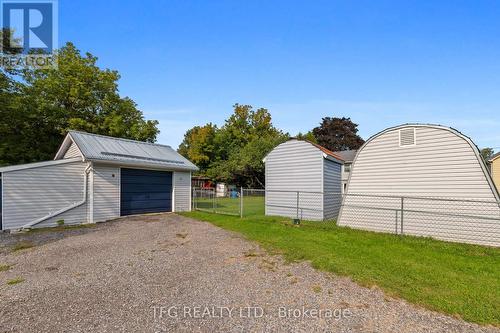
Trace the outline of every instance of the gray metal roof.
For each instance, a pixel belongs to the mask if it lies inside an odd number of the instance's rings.
[[[132,165],[148,167],[156,167],[195,171],[199,169],[194,164],[182,156],[169,146],[105,136],[75,131],[70,131],[55,159],[61,158],[61,150],[66,150],[69,146],[66,139],[71,138],[80,150],[86,160],[99,161],[128,165]],[[68,146],[64,149],[65,144]]]
[[[344,151],[335,151],[334,153],[340,156],[346,163],[350,163],[353,162],[357,152],[357,150],[346,150]]]

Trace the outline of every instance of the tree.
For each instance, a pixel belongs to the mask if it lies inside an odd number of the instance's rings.
[[[317,140],[318,144],[330,150],[335,151],[358,149],[363,145],[364,141],[357,133],[358,131],[357,127],[358,125],[352,122],[350,118],[338,118],[324,117],[319,127],[314,128],[312,132]]]
[[[202,173],[206,171],[215,157],[215,148],[214,141],[217,129],[217,127],[211,123],[201,126],[196,126],[186,132],[183,142],[179,145],[178,151],[180,154],[187,158],[199,167]]]
[[[157,121],[145,120],[143,114],[132,99],[120,96],[118,92],[118,81],[120,77],[118,72],[107,69],[102,69],[97,66],[97,58],[89,53],[82,55],[73,44],[69,43],[56,52],[58,67],[46,69],[27,68],[15,74],[3,72],[10,80],[15,81],[15,88],[11,93],[10,107],[2,108],[0,122],[0,164],[16,164],[52,159],[64,136],[70,129],[143,141],[154,142],[159,132]]]
[[[494,150],[491,148],[482,148],[480,152],[482,157],[486,163],[487,162],[488,162],[494,154]]]
[[[302,134],[300,131],[296,136],[296,138],[299,140],[305,140],[310,142],[317,143],[317,141],[312,131],[306,132],[308,133]]]
[[[288,135],[275,128],[272,124],[272,117],[267,109],[261,108],[254,110],[252,106],[235,104],[233,114],[227,119],[222,127],[218,128],[214,125],[197,126],[187,131],[183,142],[179,147],[178,151],[184,156],[191,159],[200,168],[200,172],[216,181],[224,182],[238,186],[253,187],[264,187],[264,169],[263,158],[277,145],[288,139]]]

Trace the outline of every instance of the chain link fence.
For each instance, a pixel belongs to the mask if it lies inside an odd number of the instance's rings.
[[[343,199],[341,215],[338,224],[342,226],[347,226],[359,229],[379,232],[428,237],[449,241],[492,246],[500,246],[500,202],[494,201],[476,200],[456,198],[421,197],[368,194],[346,194]]]
[[[251,189],[235,188],[235,189],[224,191],[216,191],[216,189],[193,189],[192,199],[193,210],[244,217],[255,216],[265,216],[265,190],[261,189]]]
[[[240,188],[217,193],[216,189],[193,189],[193,210],[244,217],[270,215],[288,217],[301,220],[324,221],[334,221],[338,215],[342,198],[340,192],[333,196],[328,196],[322,192],[290,191],[278,191],[259,189],[246,189]]]
[[[193,189],[193,209],[197,210],[243,217],[260,216],[281,216],[301,220],[328,222],[364,230],[404,235],[431,237],[443,240],[493,246],[500,246],[500,202],[492,201],[451,198],[405,196],[370,194],[347,194],[327,192],[285,191],[240,188],[218,193],[213,189]]]

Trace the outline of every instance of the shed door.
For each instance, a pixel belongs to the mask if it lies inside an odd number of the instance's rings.
[[[172,172],[156,171],[133,169],[121,169],[121,216],[150,213],[164,212],[168,212],[172,211]]]

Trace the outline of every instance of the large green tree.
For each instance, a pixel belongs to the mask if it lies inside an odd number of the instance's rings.
[[[364,141],[358,134],[357,124],[353,123],[350,118],[337,118],[325,117],[319,126],[313,129],[314,136],[317,140],[317,143],[326,148],[333,151],[338,151],[356,149],[360,148],[363,145]]]
[[[254,110],[252,106],[236,104],[232,115],[227,119],[222,127],[218,128],[211,124],[203,126],[197,126],[189,130],[179,148],[180,153],[191,160],[201,168],[200,172],[217,181],[248,187],[264,187],[264,166],[262,159],[277,145],[287,139],[288,135],[273,127],[271,115],[267,109],[261,108]]]
[[[2,70],[0,100],[1,105],[0,130],[0,165],[25,163],[51,159],[54,155],[66,132],[71,129],[143,141],[154,142],[159,132],[157,121],[145,120],[143,114],[132,99],[120,96],[118,90],[118,81],[120,77],[117,71],[97,67],[97,58],[89,53],[83,55],[73,44],[68,43],[56,53],[58,67],[47,69],[25,69],[17,73],[13,73]]]
[[[183,142],[179,145],[178,152],[187,158],[198,166],[202,172],[207,170],[215,157],[215,150],[216,150],[214,142],[216,134],[217,128],[218,127],[210,123],[203,126],[196,126],[189,130],[185,133]]]

